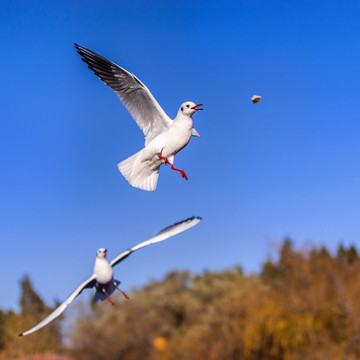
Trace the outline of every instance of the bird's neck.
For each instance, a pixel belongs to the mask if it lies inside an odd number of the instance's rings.
[[[188,127],[190,130],[193,126],[193,120],[191,115],[185,115],[181,113],[177,113],[179,114],[175,117],[174,122],[175,124],[180,125],[184,127]]]

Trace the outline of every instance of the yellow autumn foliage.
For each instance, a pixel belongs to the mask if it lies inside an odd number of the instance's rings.
[[[334,256],[324,248],[313,248],[302,250],[294,250],[290,241],[286,239],[280,248],[276,259],[267,259],[259,274],[244,274],[240,267],[216,272],[207,271],[200,275],[192,275],[185,271],[173,271],[160,281],[153,281],[143,287],[132,291],[130,302],[115,296],[116,306],[111,306],[105,302],[89,308],[90,314],[77,319],[68,339],[66,349],[60,348],[56,330],[44,329],[34,336],[23,339],[16,337],[17,333],[32,325],[36,319],[29,311],[22,314],[0,313],[0,360],[21,358],[21,354],[48,353],[62,350],[73,360],[144,360],[294,360],[337,360],[341,359],[354,360],[360,358],[360,259],[354,246],[347,249],[341,246]],[[35,297],[24,298],[24,304],[29,307]],[[35,308],[45,311],[38,303]]]

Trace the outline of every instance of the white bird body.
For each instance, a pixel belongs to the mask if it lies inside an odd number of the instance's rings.
[[[193,122],[191,116],[186,116],[179,114],[173,121],[172,125],[167,131],[160,134],[146,146],[143,150],[144,156],[144,160],[151,155],[159,160],[158,154],[159,152],[165,157],[167,157],[171,164],[176,154],[186,146],[189,142],[191,138]],[[162,160],[161,163],[165,163]]]
[[[74,44],[83,60],[98,77],[113,89],[135,120],[144,133],[145,137],[145,147],[141,150],[118,164],[118,169],[131,185],[144,190],[151,191],[156,189],[160,166],[165,163],[170,164],[172,169],[180,172],[183,178],[187,179],[185,172],[173,167],[174,157],[180,151],[189,143],[191,136],[199,136],[198,132],[193,128],[192,114],[201,109],[197,107],[201,105],[189,101],[182,104],[175,119],[171,120],[162,109],[146,86],[134,75],[103,57],[79,45]]]
[[[121,283],[113,278],[113,267],[122,261],[135,251],[151,244],[163,241],[184,231],[198,224],[202,219],[198,217],[192,217],[167,227],[151,238],[136,245],[126,250],[118,255],[110,262],[106,259],[107,250],[103,248],[98,249],[94,266],[93,275],[79,285],[70,295],[67,299],[43,320],[31,329],[20,334],[21,337],[32,333],[42,328],[54,320],[62,314],[70,303],[85,289],[95,287],[96,291],[94,299],[94,303],[96,303],[108,299],[111,304],[114,304],[110,296],[116,289],[123,293],[126,298],[128,296],[117,286]]]
[[[119,170],[131,185],[148,191],[155,190],[161,165],[165,163],[165,160],[159,157],[159,154],[168,159],[169,163],[173,164],[175,155],[189,143],[192,135],[192,117],[181,114],[178,114],[167,131],[160,134],[150,142],[140,151],[134,155],[118,164]]]
[[[197,110],[192,109],[198,105],[192,102],[185,102],[180,108],[178,113],[174,120],[171,121],[167,130],[161,133],[148,143],[147,142],[143,149],[134,155],[118,164],[119,170],[131,185],[149,191],[155,190],[159,174],[160,166],[166,162],[173,165],[175,155],[185,147],[189,142],[194,133],[192,115]],[[172,166],[172,169],[182,172],[182,170],[176,169]],[[181,173],[183,177],[187,178],[185,173]],[[158,157],[160,153],[163,158]],[[168,162],[163,159],[166,158]]]
[[[104,284],[108,284],[112,279],[113,281],[113,271],[112,267],[106,258],[106,249],[102,248],[98,250],[95,262],[93,273],[93,275],[98,283],[104,285]]]

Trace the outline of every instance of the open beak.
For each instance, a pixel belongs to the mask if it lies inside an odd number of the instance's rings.
[[[104,249],[103,253],[106,254],[107,253],[107,249]]]
[[[204,104],[197,104],[190,109],[192,109],[196,111],[200,110],[204,110],[202,108],[198,108],[196,107],[201,106]]]

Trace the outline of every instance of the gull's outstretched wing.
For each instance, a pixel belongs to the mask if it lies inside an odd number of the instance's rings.
[[[133,252],[148,245],[165,240],[190,228],[197,224],[201,221],[201,217],[192,217],[185,220],[172,225],[167,227],[161,231],[153,237],[147,240],[136,245],[120,254],[110,262],[111,267],[116,265],[127,257]]]
[[[172,120],[166,114],[160,106],[146,86],[134,75],[112,62],[92,51],[77,44],[75,46],[82,59],[95,74],[106,84],[113,89],[132,116],[145,135],[145,145],[161,133],[168,129]]]
[[[95,276],[93,275],[77,287],[69,297],[51,313],[43,320],[38,324],[29,330],[18,335],[20,336],[24,336],[32,333],[40,329],[48,324],[61,315],[65,310],[68,305],[81,293],[83,289],[93,287],[95,284]]]

